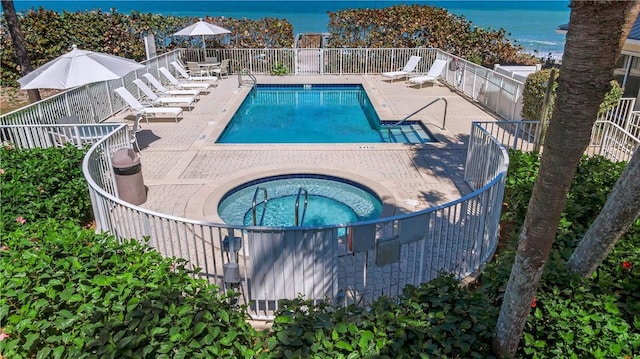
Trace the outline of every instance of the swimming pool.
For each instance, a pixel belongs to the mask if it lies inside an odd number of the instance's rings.
[[[321,84],[305,85],[275,85],[257,84],[236,112],[216,142],[221,143],[379,143],[390,142],[417,143],[434,142],[433,136],[418,120],[399,126],[394,126],[392,132],[387,126],[397,121],[381,121],[361,84],[337,85],[325,85]]]
[[[322,175],[294,174],[262,178],[239,186],[227,192],[218,205],[218,214],[225,223],[237,225],[253,225],[264,226],[288,227],[297,226],[320,226],[350,223],[378,218],[382,211],[382,203],[374,192],[360,184],[340,178]]]

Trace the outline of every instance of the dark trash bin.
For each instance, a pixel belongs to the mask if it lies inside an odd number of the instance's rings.
[[[146,191],[143,180],[141,169],[140,159],[136,154],[133,149],[124,148],[116,151],[112,157],[112,164],[114,171],[119,198],[127,202],[137,205],[143,204],[147,200]]]

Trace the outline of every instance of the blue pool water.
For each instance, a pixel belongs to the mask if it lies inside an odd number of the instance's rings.
[[[393,142],[418,143],[434,141],[425,128],[421,128],[418,134],[411,136],[389,136],[389,132],[381,122],[366,93],[361,85],[271,85],[258,84],[246,98],[216,142],[221,143],[370,143]],[[408,125],[407,131],[413,133],[415,128]],[[408,139],[413,138],[416,142]]]
[[[265,226],[291,227],[295,225],[296,202],[298,199],[298,225],[308,227],[351,223],[366,220],[378,218],[382,210],[382,204],[379,198],[372,192],[361,185],[333,177],[316,175],[289,175],[285,176],[269,177],[238,186],[225,195],[218,206],[218,213],[221,219],[228,224],[241,225],[253,225],[253,201],[257,188],[260,188],[256,197],[256,225]],[[305,199],[305,190],[308,195],[306,207],[304,204]],[[265,189],[268,201],[264,202]]]

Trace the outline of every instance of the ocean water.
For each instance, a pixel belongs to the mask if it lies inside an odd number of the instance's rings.
[[[257,19],[267,17],[284,18],[293,24],[295,33],[318,32],[326,32],[329,18],[327,12],[353,8],[382,8],[397,4],[424,4],[444,8],[454,14],[463,16],[479,27],[495,29],[504,28],[509,34],[509,39],[516,41],[528,51],[538,53],[541,57],[551,53],[556,57],[564,50],[564,35],[554,31],[558,26],[569,22],[569,0],[489,1],[472,0],[460,1],[302,1],[226,1],[222,0],[206,1],[161,1],[155,0],[133,1],[40,1],[14,0],[16,10],[21,11],[40,7],[56,11],[81,11],[99,9],[107,12],[112,8],[121,13],[129,13],[133,10],[144,13],[154,13],[166,15],[202,17],[206,16]]]

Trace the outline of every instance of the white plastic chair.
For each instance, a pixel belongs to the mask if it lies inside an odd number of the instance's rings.
[[[160,94],[172,96],[181,95],[193,96],[197,99],[200,94],[202,90],[194,89],[168,89],[155,77],[151,73],[147,73],[142,75],[156,90]]]
[[[218,78],[214,76],[194,76],[189,74],[181,65],[174,61],[175,62],[171,62],[171,64],[178,73],[184,78],[189,81],[201,81],[208,82],[217,86],[217,84]]]
[[[226,75],[228,78],[230,61],[229,59],[225,59],[224,61],[223,59],[219,67],[217,68],[212,69],[213,73],[220,78],[222,75]]]
[[[133,82],[145,95],[149,101],[153,104],[161,105],[172,104],[177,105],[183,107],[188,107],[190,111],[193,107],[195,99],[194,97],[161,97],[156,94],[140,79],[133,80]]]
[[[416,77],[412,77],[407,80],[412,85],[420,85],[420,88],[422,88],[422,85],[426,83],[431,82],[435,84],[435,81],[441,76],[442,72],[447,64],[446,60],[435,60],[426,75]]]
[[[157,115],[165,115],[169,114],[173,116],[177,124],[178,122],[178,118],[183,112],[182,108],[176,107],[160,107],[146,106],[139,102],[125,87],[120,87],[114,90],[132,109],[136,111],[144,117],[148,125],[149,123],[148,118],[149,116],[160,117]]]
[[[138,153],[141,157],[141,150],[139,144],[137,140],[137,136],[136,134],[141,131],[140,123],[140,119],[142,116],[142,114],[137,114],[135,117],[134,121],[131,128],[130,129],[130,143]]]
[[[415,68],[421,59],[421,56],[411,56],[409,60],[406,64],[402,70],[396,71],[386,72],[382,73],[383,80],[390,80],[392,81],[400,78],[404,78],[408,77],[410,73],[414,71]]]
[[[209,92],[210,84],[203,82],[181,82],[170,73],[168,69],[164,67],[160,67],[158,70],[173,86],[181,88],[189,88],[191,89],[196,88],[204,90]]]

